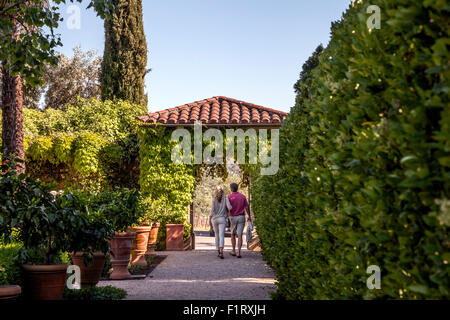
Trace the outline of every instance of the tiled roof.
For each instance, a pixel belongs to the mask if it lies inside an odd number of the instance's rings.
[[[217,96],[211,98],[202,100],[176,107],[163,110],[138,117],[140,121],[147,125],[158,124],[165,126],[189,126],[193,125],[195,121],[199,121],[210,126],[280,126],[283,121],[286,117],[287,113],[257,105],[234,99],[221,96]]]

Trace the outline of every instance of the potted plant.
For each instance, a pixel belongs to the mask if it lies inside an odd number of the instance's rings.
[[[76,244],[78,251],[70,253],[73,264],[79,266],[81,273],[81,288],[94,286],[99,282],[105,263],[107,254],[109,254],[110,250],[109,240],[113,238],[114,232],[112,224],[96,211],[94,207],[89,210],[89,194],[78,191],[73,191],[65,196],[65,207],[72,207],[81,211],[85,210],[87,213],[87,219],[81,220],[80,231],[74,235],[73,242]]]
[[[20,268],[15,261],[21,244],[17,243],[5,244],[0,238],[0,300],[14,300],[18,298],[21,293],[21,289],[20,284],[21,284],[20,275]]]
[[[1,212],[1,232],[3,240],[7,242],[12,239],[12,233],[16,230],[18,239],[23,245],[23,249],[20,254],[22,261],[27,262],[23,267],[25,274],[25,292],[30,297],[38,299],[61,299],[65,282],[67,265],[58,260],[60,250],[66,248],[69,241],[65,227],[61,220],[62,215],[58,214],[52,196],[49,191],[49,187],[40,183],[26,178],[24,174],[16,175],[14,164],[2,163],[1,187],[2,201],[5,205]],[[30,263],[34,259],[34,264]]]
[[[60,252],[69,247],[69,234],[64,219],[65,215],[61,213],[55,205],[53,196],[49,192],[49,186],[27,179],[23,175],[17,176],[10,171],[1,178],[10,182],[10,196],[8,209],[2,212],[2,222],[10,227],[3,230],[2,234],[10,234],[13,229],[17,230],[17,237],[23,245],[23,249],[20,253],[20,257],[23,262],[25,295],[34,299],[61,299],[66,277],[66,270],[68,265],[61,260]]]
[[[128,270],[128,266],[130,262],[130,255],[132,248],[132,243],[137,233],[128,231],[129,227],[137,223],[144,214],[144,211],[141,205],[141,198],[138,191],[134,189],[124,189],[112,192],[104,192],[98,194],[99,209],[107,220],[111,222],[115,231],[114,237],[110,240],[111,250],[111,263],[113,267],[113,271],[110,275],[110,279],[123,279],[132,278]]]
[[[108,237],[112,235],[112,226],[107,222],[98,218],[89,217],[88,212],[76,209],[76,201],[69,195],[57,196],[50,204],[47,199],[44,206],[30,206],[28,213],[21,220],[19,230],[20,238],[24,245],[23,258],[27,263],[22,266],[25,272],[25,289],[29,290],[29,296],[34,299],[54,300],[61,299],[66,280],[68,263],[62,259],[62,254],[66,252],[83,252],[83,265],[89,264],[89,259],[93,259],[95,251],[101,250],[103,255],[109,251]],[[84,282],[96,282],[91,279],[86,280],[86,268],[81,275]]]
[[[137,266],[147,266],[147,261],[145,257],[147,250],[148,243],[150,234],[152,229],[152,223],[150,215],[148,214],[149,210],[148,206],[141,198],[140,209],[143,213],[137,225],[135,225],[131,228],[129,230],[136,233],[136,238],[134,239],[131,254],[131,264]]]
[[[5,169],[2,164],[1,187],[4,206],[2,207],[0,223],[1,233],[3,241],[11,241],[13,232],[17,241],[23,245],[19,255],[19,260],[23,262],[24,286],[24,293],[27,298],[39,300],[61,300],[67,276],[68,259],[64,257],[65,252],[75,252],[85,249],[85,245],[79,241],[80,234],[93,227],[97,228],[98,226],[92,226],[86,212],[78,209],[73,205],[66,204],[74,200],[67,196],[53,196],[50,191],[52,186],[38,182],[21,175],[16,175],[13,164]]]

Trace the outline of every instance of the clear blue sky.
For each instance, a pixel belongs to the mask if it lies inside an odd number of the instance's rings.
[[[143,0],[143,9],[144,25],[148,46],[148,66],[153,70],[146,76],[146,88],[149,98],[149,111],[155,111],[219,95],[226,96],[288,112],[294,103],[293,85],[298,78],[302,64],[320,43],[326,45],[329,40],[331,22],[340,19],[342,12],[351,4],[349,0]],[[72,47],[80,44],[84,50],[97,49],[100,56],[104,51],[104,35],[103,22],[92,9],[86,10],[88,0],[81,3],[80,29],[69,29],[67,25],[69,4],[61,7],[61,12],[64,19],[57,32],[61,34],[63,46],[57,50],[72,57]]]

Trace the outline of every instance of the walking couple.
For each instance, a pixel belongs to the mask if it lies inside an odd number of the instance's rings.
[[[248,203],[246,197],[242,194],[238,192],[238,186],[235,182],[229,185],[232,192],[228,197],[224,195],[224,191],[221,186],[217,186],[213,197],[210,214],[211,220],[215,234],[216,249],[218,250],[218,256],[222,259],[224,258],[223,254],[226,219],[230,218],[232,252],[229,253],[233,256],[236,256],[241,259],[242,236],[245,223],[245,210],[248,215],[248,221],[251,221],[251,217]],[[238,239],[237,255],[236,252],[236,235]]]

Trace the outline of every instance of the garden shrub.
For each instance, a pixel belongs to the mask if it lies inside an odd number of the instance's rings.
[[[45,161],[54,162],[54,155],[51,151],[53,145],[52,138],[48,136],[43,136],[35,139],[33,143],[31,144],[27,150],[27,155],[31,158],[36,161],[43,162]]]
[[[89,210],[86,199],[81,192],[68,192],[62,195],[55,195],[50,192],[53,186],[27,178],[24,174],[16,175],[15,164],[11,159],[6,159],[0,167],[1,172],[0,179],[0,243],[21,243],[21,248],[17,255],[21,263],[44,264],[57,263],[70,260],[66,252],[85,252],[86,261],[90,259],[95,251],[100,251],[105,254],[109,253],[110,246],[108,240],[112,238],[114,233],[113,226],[106,218],[97,211]]]
[[[43,111],[35,109],[24,108],[24,133],[27,138],[33,139],[39,136],[49,136],[59,134],[90,132],[95,133],[111,141],[125,138],[128,134],[136,128],[138,123],[135,117],[147,113],[146,107],[133,104],[126,101],[113,101],[109,100],[103,101],[96,98],[88,99],[78,98],[74,103],[67,105],[65,111],[48,108]]]
[[[106,256],[105,264],[102,271],[101,275],[101,277],[106,278],[107,278],[109,274],[108,274],[109,272],[112,268],[111,260],[109,255]]]
[[[93,287],[82,288],[78,290],[72,290],[65,287],[63,294],[63,300],[121,300],[125,298],[127,294],[125,290],[109,285],[110,286],[101,287],[91,286]]]
[[[109,192],[100,192],[96,194],[91,194],[88,201],[88,206],[91,210],[98,211],[104,219],[110,222],[115,232],[126,232],[128,228],[137,225],[142,217],[145,215],[146,207],[138,190],[136,189],[131,189],[124,188]]]
[[[22,258],[23,247],[21,243],[16,242],[5,244],[0,242],[0,285],[18,285],[23,287],[24,283],[23,282],[24,276],[22,268],[22,264],[28,262]],[[61,252],[59,256],[54,261],[70,264],[71,262],[69,256],[67,252]],[[45,257],[43,252],[34,252],[33,261],[43,263],[45,262]]]
[[[137,116],[147,113],[146,108],[123,101],[102,101],[98,99],[83,99],[79,98],[73,104],[66,106],[66,111],[56,110],[49,108],[44,111],[24,109],[24,126],[27,168],[27,174],[32,177],[44,181],[57,181],[58,187],[93,188],[100,189],[113,186],[136,188],[138,184],[139,167],[138,162]]]
[[[315,63],[305,65],[301,80],[296,84],[297,100],[280,131],[280,170],[276,176],[254,176],[252,189],[256,224],[262,243],[264,257],[276,271],[278,283],[277,298],[290,299],[441,299],[450,297],[449,237],[450,139],[450,111],[448,98],[449,76],[449,35],[448,22],[449,8],[445,1],[396,1],[374,0],[369,3],[381,8],[381,29],[369,30],[366,24],[368,4],[364,1],[353,2],[340,21],[332,25],[330,43],[320,55],[318,65],[314,70]],[[375,264],[381,268],[381,289],[368,290],[366,268]]]
[[[4,244],[0,241],[0,285],[14,284],[19,285],[21,284],[21,272],[20,265],[17,261],[17,257],[21,246],[20,243],[14,243]]]
[[[92,133],[81,133],[78,137],[74,139],[72,147],[73,147],[74,151],[73,165],[75,169],[83,175],[86,176],[97,173],[99,170],[100,164],[99,153],[102,147],[106,145],[107,141],[100,136],[96,134]]]
[[[51,151],[54,156],[53,163],[57,165],[61,163],[67,163],[65,164],[71,163],[73,158],[72,153],[72,143],[75,138],[72,134],[62,134],[64,135],[59,135],[54,138],[52,146],[52,151]]]

